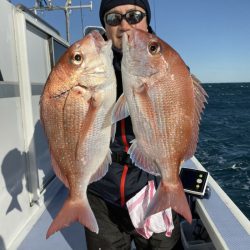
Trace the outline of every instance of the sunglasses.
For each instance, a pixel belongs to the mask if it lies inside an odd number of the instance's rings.
[[[118,13],[109,13],[105,15],[105,20],[106,24],[110,25],[111,26],[115,26],[120,25],[123,19],[124,19],[131,25],[139,23],[146,15],[146,13],[144,13],[138,10],[130,10],[124,14]]]

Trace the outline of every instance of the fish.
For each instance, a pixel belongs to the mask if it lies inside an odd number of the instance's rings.
[[[95,217],[88,201],[86,191],[89,184],[102,178],[106,173],[111,162],[111,153],[109,145],[113,135],[111,124],[112,111],[116,98],[116,79],[113,67],[113,58],[112,45],[111,41],[105,41],[97,31],[93,31],[69,47],[59,60],[50,73],[47,80],[42,94],[40,100],[40,116],[48,141],[53,169],[58,178],[62,181],[69,190],[68,196],[59,212],[51,224],[46,235],[46,239],[56,232],[76,221],[80,222],[84,226],[96,233],[100,231]]]
[[[192,215],[179,176],[181,163],[194,155],[196,148],[198,139],[199,127],[201,116],[205,106],[207,94],[200,84],[197,78],[193,77],[185,63],[177,51],[164,41],[155,35],[138,29],[134,29],[123,34],[122,41],[123,56],[121,65],[123,88],[123,93],[117,101],[114,108],[111,121],[116,122],[130,115],[135,139],[131,141],[131,144],[128,152],[132,161],[136,166],[153,175],[160,176],[161,180],[155,194],[147,208],[145,218],[164,210],[170,207],[179,214],[183,216],[190,224],[192,220]]]

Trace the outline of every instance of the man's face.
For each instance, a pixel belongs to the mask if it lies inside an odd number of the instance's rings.
[[[139,23],[130,25],[124,18],[119,25],[115,26],[112,26],[108,25],[105,21],[105,26],[107,38],[112,40],[113,46],[117,48],[117,49],[121,49],[122,47],[122,34],[131,30],[131,29],[136,28],[141,30],[148,31],[147,27],[148,27],[146,19],[148,17],[144,17]],[[117,13],[124,14],[132,10],[139,10],[145,14],[145,10],[138,6],[132,5],[120,5],[110,10],[106,13]]]

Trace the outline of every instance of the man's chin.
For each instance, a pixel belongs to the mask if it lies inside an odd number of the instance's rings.
[[[113,46],[114,44],[114,48],[115,47],[120,50],[122,50],[122,37],[118,39],[114,42]]]
[[[118,48],[113,45],[113,49],[117,52],[122,53],[122,48]]]

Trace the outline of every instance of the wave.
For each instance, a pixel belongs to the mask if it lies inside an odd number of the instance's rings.
[[[197,148],[196,156],[224,190],[246,215],[250,220],[250,206],[249,202],[250,198],[250,153],[249,149],[250,143],[250,135],[249,131],[250,123],[250,83],[208,83],[203,86],[209,95],[208,103],[203,114],[200,129],[199,142]]]

